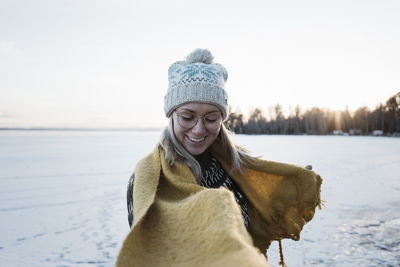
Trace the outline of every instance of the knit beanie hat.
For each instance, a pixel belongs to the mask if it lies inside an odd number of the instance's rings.
[[[217,63],[213,63],[213,57],[209,50],[198,48],[188,55],[185,61],[177,61],[170,66],[168,72],[169,87],[164,99],[164,110],[167,117],[170,117],[173,111],[180,106],[186,103],[193,102],[199,102],[213,104],[219,107],[222,113],[223,118],[226,119],[227,113],[227,95],[224,89],[224,86],[228,76],[227,71],[223,66]]]

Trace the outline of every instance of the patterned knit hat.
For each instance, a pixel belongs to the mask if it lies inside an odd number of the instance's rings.
[[[213,104],[219,107],[225,120],[227,113],[227,95],[224,89],[224,85],[227,79],[227,70],[221,65],[217,63],[213,63],[213,57],[209,50],[197,48],[186,57],[186,61],[179,61],[174,63],[169,67],[168,74],[169,84],[168,91],[164,99],[164,110],[167,117],[170,117],[173,111],[180,106],[189,102],[199,102]]]

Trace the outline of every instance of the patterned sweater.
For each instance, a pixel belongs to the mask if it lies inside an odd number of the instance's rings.
[[[241,211],[244,219],[244,223],[247,229],[249,229],[250,219],[248,213],[246,196],[245,196],[240,188],[232,179],[222,167],[218,160],[214,157],[210,151],[207,151],[202,154],[195,157],[201,166],[203,178],[201,182],[201,186],[208,188],[218,188],[222,186],[231,191],[234,195],[236,201],[241,208]]]

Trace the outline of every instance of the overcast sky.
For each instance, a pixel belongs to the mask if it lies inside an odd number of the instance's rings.
[[[216,60],[228,69],[227,89],[230,106],[245,113],[252,108],[260,107],[265,110],[279,102],[286,110],[299,104],[304,109],[314,106],[335,110],[347,107],[352,110],[365,105],[372,109],[400,90],[400,1],[375,0],[313,1],[261,1],[204,0],[200,1],[178,0],[159,1],[151,0],[117,1],[91,0],[54,0],[40,1],[0,0],[0,127],[159,127],[166,124],[163,108],[163,99],[168,86],[167,71],[170,64],[183,58],[195,48],[209,48]]]

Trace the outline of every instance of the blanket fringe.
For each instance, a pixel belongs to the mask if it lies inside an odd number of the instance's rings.
[[[322,207],[326,207],[326,200],[320,200],[318,204],[318,207],[321,211]]]
[[[277,263],[283,267],[287,267],[286,263],[285,265],[283,254],[282,247],[281,239],[278,240],[279,245],[280,261],[281,262]]]

